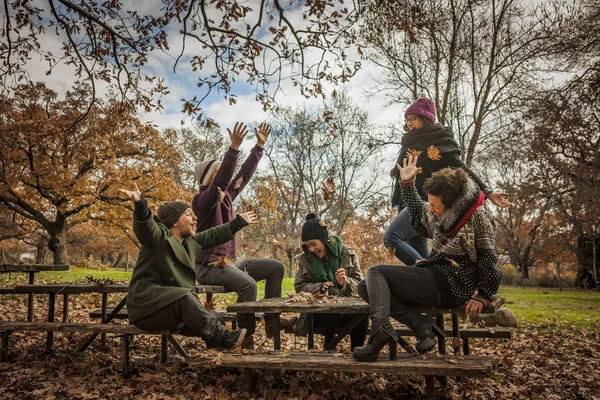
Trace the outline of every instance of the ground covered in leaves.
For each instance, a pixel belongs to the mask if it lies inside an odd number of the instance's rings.
[[[357,373],[292,372],[276,373],[255,371],[251,374],[218,370],[213,361],[201,362],[207,352],[201,339],[178,337],[193,361],[188,363],[171,350],[168,364],[160,364],[160,347],[158,337],[137,337],[132,353],[133,377],[126,379],[120,373],[119,340],[109,338],[106,352],[101,349],[98,341],[82,355],[75,351],[85,338],[84,334],[55,333],[55,351],[51,354],[45,353],[45,334],[19,332],[10,337],[11,362],[0,363],[0,399],[304,399],[424,399],[424,381],[422,377],[403,377]],[[437,388],[438,398],[459,399],[600,399],[600,333],[597,327],[577,327],[564,324],[545,326],[522,324],[511,340],[472,339],[471,354],[493,355],[499,358],[498,371],[488,378],[457,382],[451,378],[447,388]],[[26,295],[2,295],[0,305],[0,320],[26,320]],[[100,295],[70,296],[70,316],[72,322],[89,322],[88,312],[100,306]],[[283,334],[283,351],[307,349],[306,339]],[[255,342],[257,352],[272,350],[272,340],[265,339],[263,327],[258,326]],[[36,296],[35,320],[44,321],[47,307],[45,296]],[[348,356],[348,342],[337,349]],[[57,304],[56,313],[61,316],[61,304]],[[112,304],[119,299],[111,296]]]

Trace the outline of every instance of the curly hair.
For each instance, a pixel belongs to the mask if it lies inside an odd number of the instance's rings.
[[[446,167],[432,174],[431,177],[427,178],[424,183],[423,189],[425,193],[440,197],[441,201],[445,208],[451,208],[457,200],[467,189],[470,178],[466,171],[460,168]]]

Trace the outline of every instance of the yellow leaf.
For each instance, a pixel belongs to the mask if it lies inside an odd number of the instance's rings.
[[[430,159],[435,161],[436,160],[440,160],[441,158],[440,150],[433,145],[431,145],[427,150],[427,154]]]
[[[322,183],[322,187],[323,197],[325,201],[329,201],[333,196],[335,193],[335,185],[332,178],[330,176],[327,180]]]
[[[243,177],[240,177],[235,183],[233,187],[233,188],[237,190],[237,189],[241,188],[241,187],[243,183]]]

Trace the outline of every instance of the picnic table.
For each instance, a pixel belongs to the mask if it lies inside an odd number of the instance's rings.
[[[28,273],[29,277],[28,281],[29,285],[34,285],[34,275],[39,272],[56,271],[64,271],[69,270],[69,264],[0,264],[0,273],[6,273],[19,272]],[[28,297],[28,321],[32,321],[33,317],[33,293],[30,293]]]
[[[308,349],[314,349],[314,333],[313,314],[320,313],[338,313],[355,314],[355,316],[346,327],[340,328],[333,340],[325,344],[325,350],[333,350],[342,339],[359,323],[369,315],[370,309],[369,304],[357,297],[334,297],[333,299],[317,300],[312,303],[306,303],[292,302],[288,297],[264,299],[252,302],[238,303],[227,307],[227,312],[248,313],[255,313],[260,312],[273,314],[274,332],[274,350],[281,350],[281,339],[279,327],[281,313],[307,313],[308,323]],[[417,308],[421,312],[436,316],[436,323],[433,328],[435,333],[441,338],[445,337],[443,314],[452,314],[452,329],[453,337],[460,338],[459,315],[464,313],[464,305],[452,308],[438,308],[421,306]],[[496,298],[483,308],[482,313],[494,313],[503,303],[503,298]],[[445,340],[438,340],[438,347],[441,354],[446,354]],[[399,336],[399,344],[411,352],[410,346]],[[455,345],[455,353],[458,353],[457,345]]]

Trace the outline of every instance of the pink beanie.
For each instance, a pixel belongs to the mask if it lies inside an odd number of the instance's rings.
[[[434,102],[430,99],[424,97],[417,100],[406,109],[405,113],[405,117],[409,115],[418,115],[429,119],[433,124],[436,120],[436,110]]]

